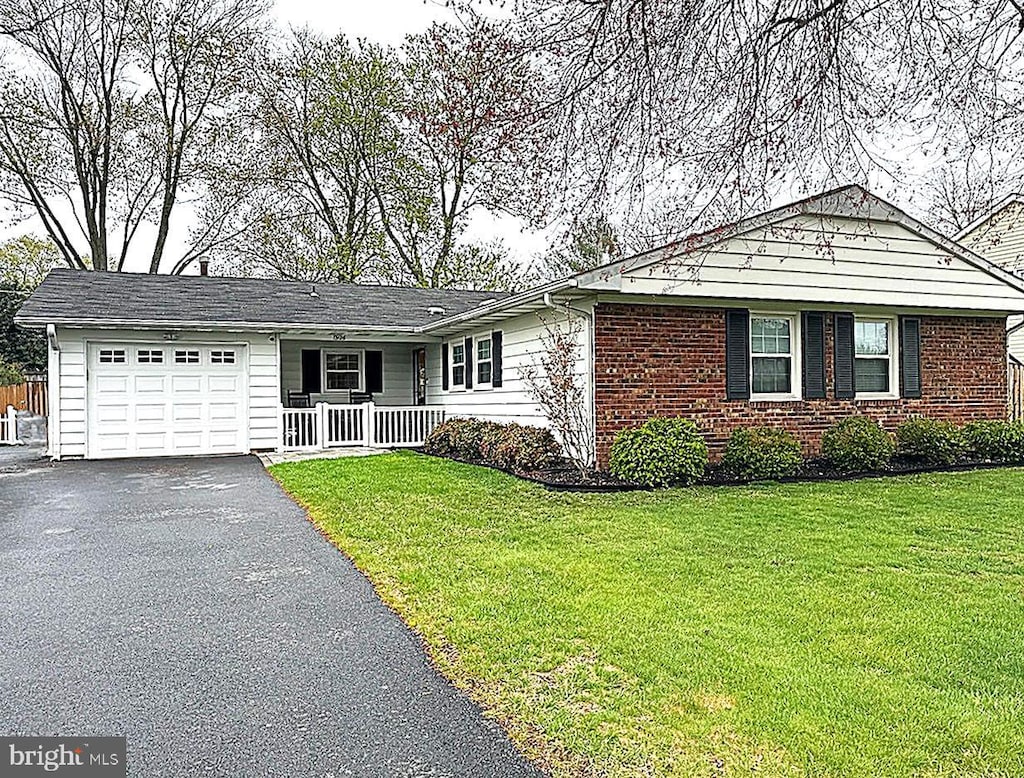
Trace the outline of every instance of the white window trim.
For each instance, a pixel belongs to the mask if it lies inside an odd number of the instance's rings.
[[[800,314],[792,312],[764,311],[751,311],[749,315],[748,338],[748,377],[750,388],[750,401],[789,402],[802,400],[802,347],[801,318]],[[753,361],[755,357],[772,355],[756,355],[753,350],[753,328],[752,323],[755,318],[765,318],[786,319],[790,321],[791,392],[787,393],[756,393],[753,389]]]
[[[449,350],[448,383],[450,392],[462,392],[467,391],[465,384],[466,366],[465,342],[461,339],[448,342],[447,346]],[[463,347],[463,359],[460,364],[464,367],[463,380],[461,383],[456,383],[454,379],[454,373],[456,365],[454,358],[454,348],[459,346]]]
[[[365,363],[363,350],[331,348],[332,349],[321,349],[321,388],[323,394],[332,395],[340,395],[351,392],[363,392],[365,384]],[[353,355],[357,356],[358,387],[350,389],[329,389],[327,379],[328,373],[327,364],[329,355]]]
[[[485,335],[478,336],[473,338],[474,358],[473,368],[474,370],[474,377],[473,390],[493,390],[493,343],[490,331],[489,332]],[[489,359],[483,361],[491,365],[491,380],[486,382],[479,382],[479,365],[480,363],[477,343],[487,341],[491,350]]]
[[[856,353],[856,321],[867,322],[884,322],[888,324],[889,330],[889,384],[890,390],[886,392],[855,392],[855,401],[864,400],[894,400],[900,398],[899,385],[899,357],[900,349],[899,345],[898,318],[894,316],[880,315],[869,315],[859,316],[854,314],[854,374],[856,370],[856,359],[869,357],[858,357]]]

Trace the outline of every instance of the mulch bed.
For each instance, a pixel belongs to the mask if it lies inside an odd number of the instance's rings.
[[[896,457],[883,470],[854,473],[844,473],[836,470],[823,460],[815,459],[805,461],[795,476],[779,479],[778,483],[845,481],[913,474],[955,472],[1020,466],[1024,463],[967,462],[946,466],[936,466]],[[604,471],[591,471],[583,478],[578,469],[568,460],[563,460],[554,467],[536,471],[518,472],[496,467],[485,462],[462,459],[455,459],[464,463],[491,468],[540,485],[555,491],[580,492],[604,492],[651,491],[650,487],[640,486],[623,481]],[[721,466],[712,465],[696,485],[736,486],[749,485],[750,481],[739,480],[722,470]],[[415,449],[424,454],[423,449]]]

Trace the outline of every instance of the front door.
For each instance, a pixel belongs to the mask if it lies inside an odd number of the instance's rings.
[[[426,348],[420,348],[413,351],[414,399],[415,405],[426,405],[427,399]]]

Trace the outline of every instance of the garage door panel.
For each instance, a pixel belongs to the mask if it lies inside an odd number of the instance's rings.
[[[240,390],[240,382],[238,376],[214,375],[209,376],[209,390],[214,393],[218,393],[237,394]]]
[[[194,402],[186,403],[176,402],[171,406],[172,414],[172,421],[177,424],[186,423],[197,423],[202,421],[203,417],[203,404]]]
[[[118,453],[125,450],[128,446],[129,435],[125,432],[123,433],[101,433],[93,438],[97,441],[100,453]]]
[[[136,376],[134,382],[136,392],[141,393],[154,393],[161,394],[166,391],[166,380],[164,376]]]
[[[238,433],[232,430],[228,431],[210,431],[210,443],[212,448],[218,452],[225,451],[232,451],[236,449],[238,445]]]
[[[176,394],[199,394],[202,390],[202,377],[199,375],[171,375],[171,384],[172,392]]]
[[[97,404],[95,416],[100,423],[107,424],[123,424],[128,422],[128,417],[129,409],[127,405],[121,404],[117,405],[104,403],[105,404]]]
[[[214,402],[209,404],[209,418],[211,422],[215,422],[232,421],[240,416],[240,409],[238,403],[218,403]]]
[[[178,350],[169,351],[163,346],[147,344],[93,344],[88,351],[88,456],[93,457],[122,457],[245,452],[247,429],[244,363],[241,347],[191,346],[185,349],[190,359],[184,363],[172,357]],[[111,352],[126,353],[125,362],[109,362]],[[226,362],[223,353],[234,352],[234,362]],[[212,361],[213,350],[222,354],[216,362]],[[100,359],[100,349],[107,355],[107,362]],[[194,352],[199,354],[198,363],[191,359]]]
[[[158,452],[162,453],[167,447],[167,433],[163,431],[149,432],[138,431],[135,435],[137,450],[143,454],[154,452]]]
[[[124,394],[128,392],[128,376],[124,375],[103,375],[101,374],[96,376],[95,387],[98,394]]]
[[[163,403],[151,403],[148,402],[135,404],[135,421],[139,423],[163,423],[167,421],[168,415],[167,405]]]

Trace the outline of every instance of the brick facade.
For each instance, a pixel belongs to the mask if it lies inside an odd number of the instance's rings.
[[[599,466],[607,466],[609,448],[618,430],[635,427],[653,415],[680,416],[693,419],[705,434],[714,459],[719,454],[734,427],[766,425],[786,427],[799,438],[809,456],[817,452],[822,432],[843,417],[856,414],[872,416],[890,430],[911,414],[958,421],[1007,418],[1006,334],[1004,318],[921,316],[921,399],[875,400],[833,400],[832,318],[826,317],[825,346],[827,399],[790,401],[738,401],[725,399],[725,309],[604,303],[595,306],[595,366],[596,437]]]

